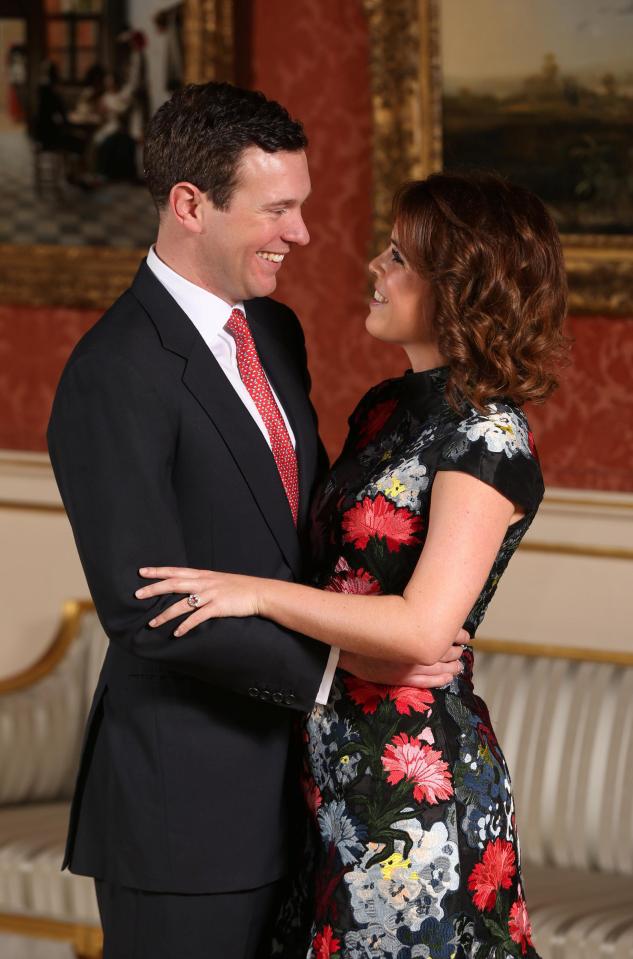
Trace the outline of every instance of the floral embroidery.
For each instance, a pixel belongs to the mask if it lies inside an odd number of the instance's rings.
[[[504,453],[509,459],[519,452],[527,456],[531,455],[528,431],[525,424],[513,410],[508,407],[503,407],[498,404],[491,404],[489,408],[490,412],[486,415],[475,413],[464,422],[459,424],[458,430],[465,433],[468,440],[474,442],[483,437],[488,451],[495,453]]]
[[[350,815],[343,801],[334,801],[320,808],[317,814],[318,821],[323,837],[335,846],[344,865],[356,862],[362,854],[361,840],[365,838],[366,832],[365,828]]]
[[[362,449],[368,444],[385,425],[397,407],[397,402],[394,398],[377,404],[372,407],[364,421],[361,423],[358,434],[357,448]]]
[[[351,699],[357,704],[361,706],[364,713],[373,714],[380,702],[388,699],[393,701],[397,712],[403,715],[411,715],[412,711],[421,712],[427,712],[434,701],[433,693],[429,690],[403,686],[395,687],[381,685],[362,680],[352,676],[346,676],[344,682]]]
[[[481,861],[474,868],[468,879],[468,888],[474,892],[473,901],[476,907],[481,910],[492,911],[496,905],[498,892],[501,888],[506,889],[510,888],[512,878],[516,871],[516,856],[512,844],[501,838],[488,843]]]
[[[531,926],[525,902],[520,896],[510,909],[509,924],[508,924],[510,935],[513,941],[520,945],[521,949],[522,955],[526,955],[528,946],[532,946]]]
[[[380,585],[370,573],[361,568],[354,572],[345,559],[341,557],[334,570],[334,574],[323,589],[336,592],[363,595],[381,593]]]
[[[312,946],[314,959],[332,959],[338,952],[340,945],[340,940],[334,937],[333,931],[331,925],[327,925],[313,938]]]
[[[414,515],[407,509],[396,509],[383,495],[379,495],[373,500],[366,496],[361,503],[356,503],[343,517],[344,541],[352,542],[356,548],[362,550],[366,548],[370,539],[374,538],[385,541],[388,551],[394,552],[404,545],[412,545],[416,543],[417,533],[423,526],[420,517]]]
[[[316,860],[313,872],[306,864],[290,903],[285,903],[273,955],[288,959],[370,959],[536,959],[522,885],[519,850],[509,772],[484,703],[473,692],[474,651],[468,646],[461,657],[464,671],[442,690],[429,691],[376,684],[337,671],[328,705],[315,707],[305,721],[304,790],[317,837],[303,861]],[[338,593],[402,595],[420,556],[428,529],[433,482],[440,469],[459,469],[497,488],[523,507],[526,515],[507,532],[484,586],[464,625],[474,635],[505,569],[532,520],[543,493],[543,481],[525,414],[507,402],[495,402],[483,415],[471,409],[456,413],[445,400],[446,369],[387,381],[369,392],[350,419],[351,431],[342,454],[314,500],[311,527],[315,585]],[[305,906],[304,939],[297,938]],[[388,636],[396,648],[398,635]]]
[[[403,926],[417,930],[427,916],[443,917],[442,902],[447,893],[456,889],[459,883],[457,844],[451,839],[446,825],[442,822],[435,823],[425,831],[416,820],[405,820],[394,824],[395,829],[409,832],[412,842],[410,853],[405,857],[402,847],[396,850],[396,856],[391,864],[387,861],[370,864],[376,851],[374,844],[369,844],[365,857],[354,869],[345,875],[344,881],[350,891],[350,900],[356,921],[360,924],[379,923],[395,938]]]
[[[415,784],[413,791],[414,798],[419,802],[434,804],[451,797],[453,793],[450,774],[447,764],[441,757],[441,753],[404,734],[399,734],[386,748],[382,758],[382,765],[389,771],[388,782],[395,785],[404,779]]]

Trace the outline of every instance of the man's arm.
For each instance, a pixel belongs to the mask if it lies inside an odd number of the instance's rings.
[[[89,353],[73,360],[64,373],[55,401],[48,434],[51,459],[92,596],[105,631],[112,642],[135,656],[163,662],[170,668],[247,696],[265,688],[282,704],[303,711],[312,709],[330,651],[326,646],[257,617],[208,623],[183,641],[172,639],[173,624],[151,631],[146,622],[175,600],[171,595],[140,603],[133,594],[143,583],[137,569],[150,557],[162,557],[165,562],[187,564],[187,557],[171,475],[177,428],[175,414],[165,407],[157,393],[143,383],[140,374],[122,357]]]

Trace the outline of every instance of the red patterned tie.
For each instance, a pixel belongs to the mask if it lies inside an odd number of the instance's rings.
[[[273,455],[288,499],[295,525],[297,524],[299,496],[297,458],[284,421],[261,364],[252,335],[244,313],[238,309],[233,309],[225,328],[235,339],[238,369],[242,380],[252,398],[263,421],[269,436]]]

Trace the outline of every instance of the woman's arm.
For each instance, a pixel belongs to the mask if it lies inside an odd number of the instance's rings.
[[[493,488],[462,472],[439,472],[434,483],[427,540],[404,595],[364,596],[337,593],[292,583],[203,571],[195,578],[171,578],[143,589],[143,598],[162,591],[197,593],[204,604],[179,626],[174,635],[181,636],[206,619],[217,617],[258,615],[352,653],[389,660],[429,665],[437,662],[449,649],[484,585],[512,517],[515,506]],[[162,569],[148,568],[142,573],[151,579],[165,574]],[[186,600],[172,607],[174,617],[186,612]],[[161,625],[170,615],[169,609],[149,625]]]

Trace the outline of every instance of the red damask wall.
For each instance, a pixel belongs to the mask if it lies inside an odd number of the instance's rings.
[[[406,361],[400,351],[374,342],[364,331],[368,292],[366,267],[371,216],[371,132],[368,65],[368,36],[360,0],[293,0],[255,0],[251,16],[251,83],[286,104],[305,124],[310,140],[309,156],[314,190],[304,213],[313,240],[307,248],[293,252],[284,266],[277,295],[298,311],[306,331],[314,385],[313,397],[320,415],[322,433],[331,454],[336,455],[344,437],[347,417],[360,396],[374,382],[403,370]],[[633,490],[633,319],[595,317],[570,319],[570,332],[575,337],[574,364],[567,372],[561,390],[544,406],[530,412],[548,484],[589,489]],[[65,359],[78,338],[98,317],[94,312],[64,309],[0,308],[0,449],[44,450],[44,432],[54,388]]]

